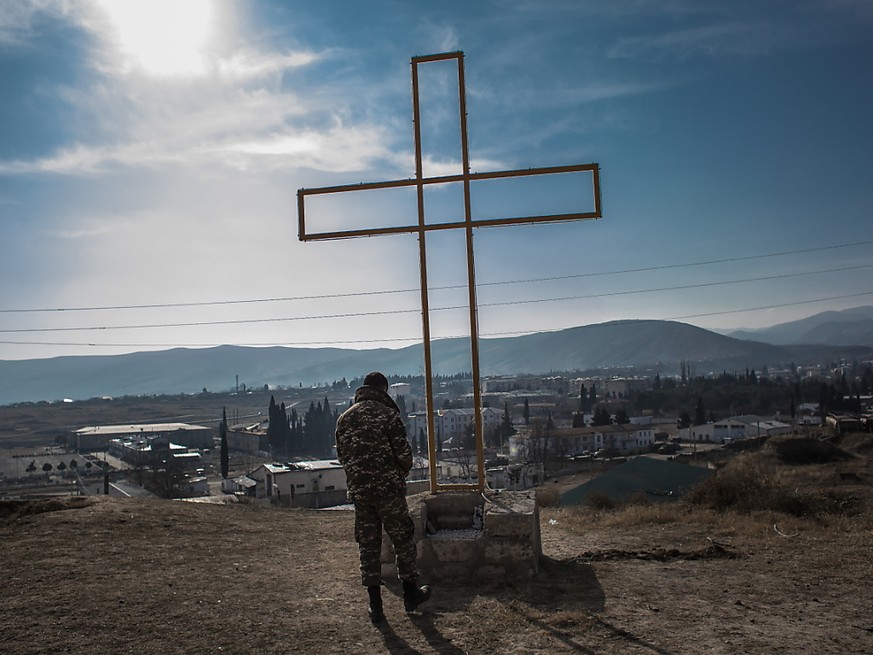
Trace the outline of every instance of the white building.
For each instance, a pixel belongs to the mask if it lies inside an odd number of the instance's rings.
[[[474,410],[469,408],[438,410],[434,417],[434,428],[445,446],[453,445],[458,446],[468,427],[474,422]],[[427,417],[426,412],[415,412],[407,416],[407,432],[410,438],[416,437],[422,429],[427,434]],[[481,410],[483,427],[485,434],[496,429],[502,423],[503,411],[488,407]]]
[[[766,420],[754,415],[741,416],[733,417],[735,420],[746,424],[746,432],[745,436],[748,438],[757,437],[768,437],[791,433],[792,429],[791,425],[775,420]]]
[[[317,460],[292,463],[274,463],[264,464],[245,476],[256,482],[255,498],[268,498],[278,503],[299,507],[325,507],[345,503],[347,487],[345,472],[338,460]]]
[[[491,489],[521,490],[540,485],[544,482],[545,478],[543,466],[541,462],[526,462],[524,463],[511,464],[501,467],[490,468],[486,470],[486,479]]]
[[[529,431],[511,436],[509,440],[510,454],[511,458],[528,458],[533,451],[540,452],[544,446],[550,457],[564,457],[596,452],[602,450],[613,450],[624,453],[650,450],[654,443],[654,430],[652,426],[641,426],[630,424],[621,425],[593,426],[581,428],[557,429],[552,431],[547,441],[545,435],[535,436]]]
[[[254,454],[269,452],[269,447],[267,435],[268,420],[249,426],[231,426],[228,430],[226,436],[229,450]]]
[[[213,430],[207,427],[182,423],[155,423],[148,424],[111,425],[83,427],[74,431],[75,444],[78,451],[100,450],[108,447],[111,441],[115,439],[130,440],[160,437],[165,437],[174,443],[183,445],[193,448],[211,448],[213,444]]]
[[[766,420],[754,415],[747,415],[734,417],[714,422],[688,428],[687,438],[692,441],[705,441],[719,443],[724,443],[732,440],[757,437],[768,437],[791,433],[792,426],[784,422],[773,420]]]
[[[394,399],[400,396],[409,397],[411,394],[411,385],[408,383],[395,383],[390,385],[388,394]]]
[[[187,470],[200,466],[202,458],[199,451],[190,449],[186,446],[170,442],[167,438],[160,436],[150,437],[120,438],[114,439],[109,443],[108,452],[112,455],[133,466],[140,467],[152,466],[165,467],[169,461]]]
[[[539,376],[497,376],[495,377],[487,377],[482,380],[482,393],[503,393],[515,391],[566,391],[567,380],[560,376],[543,377]]]
[[[688,438],[691,441],[701,441],[723,443],[735,439],[747,437],[747,424],[743,422],[733,419],[726,419],[717,422],[689,427]]]

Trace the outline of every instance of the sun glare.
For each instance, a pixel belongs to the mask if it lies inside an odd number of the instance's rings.
[[[204,52],[213,24],[213,0],[98,0],[99,4],[107,13],[126,68],[138,67],[151,74],[165,76],[202,74],[206,69]]]

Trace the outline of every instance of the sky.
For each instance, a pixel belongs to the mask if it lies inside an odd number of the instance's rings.
[[[375,1],[163,0],[3,0],[0,11],[0,359],[27,359],[222,345],[395,348],[422,341],[418,242],[414,234],[303,242],[298,239],[297,189],[405,179],[415,176],[410,58],[463,50],[471,171],[480,172],[597,163],[601,169],[602,219],[482,228],[473,233],[480,338],[549,331],[616,320],[672,319],[714,330],[765,327],[826,311],[873,304],[873,7],[869,0],[633,0]],[[591,209],[591,181],[577,174],[471,186],[474,218]],[[456,66],[441,62],[422,65],[422,155],[426,177],[461,172]],[[429,233],[426,239],[431,338],[469,335],[464,233],[448,230]],[[308,198],[307,230],[337,230],[416,222],[414,191],[393,189]],[[449,221],[464,216],[458,183],[427,187],[427,221]]]

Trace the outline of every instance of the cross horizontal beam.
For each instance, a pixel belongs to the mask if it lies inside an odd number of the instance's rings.
[[[601,218],[599,165],[595,163],[584,164],[451,175],[356,184],[304,189],[298,190],[299,240],[307,241],[338,239],[390,234],[399,234],[462,228],[468,226],[468,222],[464,220],[427,225],[419,223],[401,226],[307,233],[305,223],[305,197],[354,191],[399,188],[449,183],[585,172],[592,173],[593,211],[505,218],[471,219],[472,227],[482,227],[594,219]]]

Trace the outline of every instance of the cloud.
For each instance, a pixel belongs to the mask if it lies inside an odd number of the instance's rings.
[[[5,0],[0,7],[0,46],[15,47],[26,45],[32,40],[37,33],[39,20],[46,16],[66,17],[70,14],[71,8],[68,0]]]
[[[76,138],[53,151],[31,159],[22,158],[0,161],[0,174],[36,174],[99,175],[122,167],[193,166],[253,172],[306,168],[336,172],[371,168],[376,161],[393,169],[407,169],[405,158],[394,154],[384,145],[392,142],[384,124],[391,124],[391,115],[378,114],[378,124],[351,110],[356,98],[346,87],[331,84],[305,96],[284,88],[286,73],[314,66],[331,56],[330,51],[257,49],[249,46],[232,48],[207,60],[203,70],[186,77],[155,75],[141,67],[129,66],[108,20],[96,3],[75,5],[76,14],[66,17],[92,34],[95,42],[90,54],[93,70],[72,85],[55,88],[54,94],[69,110],[63,118]],[[29,26],[37,9],[22,10],[5,22],[10,26]],[[62,2],[48,2],[40,9],[60,15],[65,9]]]
[[[840,14],[848,14],[851,18],[869,22],[873,20],[873,4],[868,0],[821,0],[824,7],[832,10]]]
[[[701,26],[658,34],[620,38],[607,52],[609,58],[651,58],[672,57],[682,59],[697,55],[755,55],[766,54],[778,46],[782,37],[765,25],[761,24],[756,25],[735,22],[721,24]]]
[[[291,53],[257,56],[250,51],[235,59],[232,66],[217,69],[217,75],[180,84],[173,81],[138,78],[102,78],[88,86],[58,88],[57,95],[72,110],[69,120],[77,125],[78,142],[65,145],[49,155],[36,158],[0,161],[0,174],[24,174],[43,173],[92,175],[112,170],[118,166],[143,167],[172,164],[225,165],[235,170],[274,170],[278,168],[307,167],[323,170],[353,170],[367,167],[374,159],[392,159],[383,144],[391,140],[380,125],[340,118],[346,101],[327,93],[302,99],[296,93],[274,89],[275,85],[263,79],[290,66],[305,66],[319,58],[314,53]]]
[[[231,80],[259,79],[265,76],[278,74],[284,71],[310,65],[320,59],[320,55],[312,52],[289,52],[284,54],[274,53],[262,53],[251,50],[240,50],[229,57],[216,61],[216,70],[221,77]]]
[[[108,156],[108,151],[103,148],[90,148],[86,146],[79,145],[61,149],[51,156],[29,160],[22,160],[0,161],[0,174],[64,173],[89,174],[99,172],[106,163],[115,159]]]
[[[660,91],[674,84],[666,81],[645,81],[645,82],[633,81],[595,81],[577,86],[566,86],[556,91],[553,98],[568,104],[576,105],[590,103],[619,98],[640,96]]]
[[[362,170],[369,168],[374,160],[400,161],[395,155],[381,145],[380,131],[375,127],[337,128],[324,132],[274,134],[257,140],[217,142],[183,150],[170,144],[133,143],[104,147],[90,147],[82,145],[62,149],[51,156],[37,159],[0,162],[0,174],[22,174],[45,173],[76,175],[94,175],[110,172],[119,166],[148,167],[172,165],[207,166],[223,165],[237,171],[259,172],[304,168],[334,172]]]
[[[321,131],[309,130],[297,130],[271,134],[251,139],[221,143],[204,149],[202,154],[217,154],[226,165],[239,170],[271,170],[293,168],[305,168],[335,172],[362,170],[369,168],[375,160],[394,160],[394,155],[382,145],[387,139],[382,129],[371,125],[347,126],[340,123],[329,129]]]
[[[792,3],[781,9],[764,6],[759,3],[726,3],[711,6],[701,3],[687,3],[681,0],[666,5],[644,1],[623,6],[650,18],[673,17],[671,24],[684,27],[661,32],[621,37],[607,51],[607,57],[615,58],[659,60],[669,58],[682,60],[699,56],[732,56],[753,57],[790,49],[806,48],[813,44],[843,42],[869,37],[869,23],[873,17],[873,5],[867,0],[816,0]]]
[[[428,20],[424,20],[421,25],[422,39],[423,42],[429,44],[432,52],[446,52],[455,51],[460,49],[460,38],[455,28],[451,25],[445,22],[435,22]]]
[[[117,231],[117,224],[111,222],[105,219],[78,219],[69,217],[67,223],[78,226],[74,229],[52,229],[43,231],[43,237],[65,240],[89,240],[101,236],[111,234]]]

